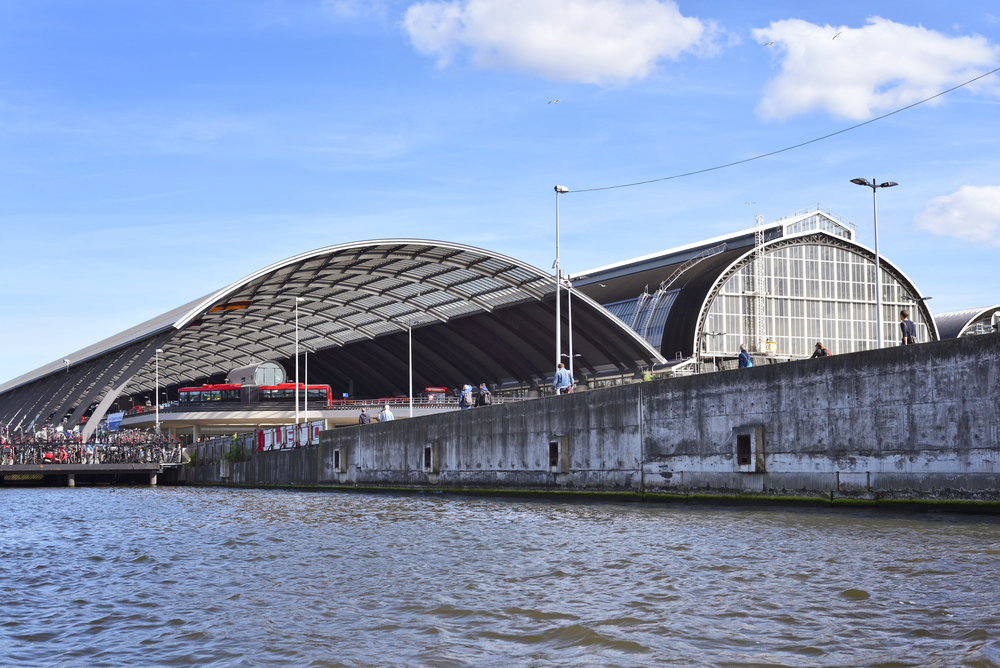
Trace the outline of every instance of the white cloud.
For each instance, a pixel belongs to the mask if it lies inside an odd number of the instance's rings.
[[[468,50],[474,64],[483,67],[517,70],[555,80],[602,84],[618,84],[648,76],[662,59],[676,59],[685,51],[709,50],[714,25],[692,17],[684,17],[672,0],[435,0],[411,5],[405,14],[404,25],[417,51],[438,57],[440,66],[447,65],[457,53]]]
[[[917,26],[909,26],[876,17],[860,28],[821,26],[796,19],[773,22],[769,27],[752,31],[759,43],[774,42],[782,59],[780,73],[767,84],[757,112],[764,118],[782,119],[815,110],[824,110],[837,117],[860,120],[923,99],[994,67],[1000,60],[1000,48],[981,36],[952,37]]]
[[[1000,246],[1000,186],[963,186],[960,190],[952,194],[934,198],[928,201],[923,211],[915,217],[914,224],[917,229],[925,230],[937,235],[954,237],[973,242]]]

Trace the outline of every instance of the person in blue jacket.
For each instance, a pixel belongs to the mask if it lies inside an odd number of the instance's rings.
[[[571,392],[574,380],[563,363],[559,363],[557,370],[552,383],[552,389],[555,394],[566,394]]]
[[[738,368],[748,368],[753,366],[750,354],[747,352],[745,343],[740,345],[740,352],[738,360]]]
[[[474,400],[472,396],[471,385],[465,384],[459,396],[459,405],[460,409],[464,410],[472,408],[474,403]]]

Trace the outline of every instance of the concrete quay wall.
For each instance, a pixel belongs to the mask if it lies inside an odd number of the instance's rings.
[[[322,433],[319,447],[256,454],[250,462],[198,467],[188,471],[188,482],[258,485],[307,485],[360,488],[589,492],[689,496],[766,496],[869,499],[878,498],[1000,500],[1000,390],[1000,334],[975,337],[643,383],[394,422],[350,427]]]

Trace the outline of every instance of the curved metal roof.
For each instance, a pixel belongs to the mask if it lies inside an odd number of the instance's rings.
[[[131,388],[154,386],[153,348],[163,349],[158,358],[160,386],[188,384],[255,361],[294,359],[297,331],[300,352],[310,352],[312,379],[352,382],[361,394],[388,395],[405,392],[407,363],[398,348],[412,326],[415,351],[422,350],[424,367],[414,381],[451,386],[467,382],[533,382],[552,374],[554,363],[555,277],[516,259],[468,246],[431,240],[392,239],[347,243],[307,252],[271,265],[209,295],[71,355],[69,370],[59,360],[0,386],[0,418],[16,410],[11,390],[37,385],[43,397],[18,408],[32,412],[54,391],[60,396],[48,401],[57,408],[100,397],[107,384],[128,382]],[[574,352],[581,354],[576,367],[587,373],[634,370],[664,360],[653,347],[590,298],[573,290]],[[568,324],[564,305],[563,326]]]
[[[1000,305],[942,313],[934,316],[941,338],[944,339],[960,337],[971,324],[987,314],[1000,309]]]
[[[729,279],[754,258],[754,250],[752,249],[742,254],[720,273],[716,277],[705,293],[698,316],[693,322],[694,328],[689,327],[683,331],[690,334],[690,338],[686,341],[681,340],[677,343],[686,345],[685,354],[689,354],[696,349],[701,325],[705,320],[714,298]],[[876,260],[874,251],[865,246],[853,241],[821,231],[815,231],[775,239],[764,244],[763,248],[765,253],[787,245],[809,243],[818,243],[847,249],[873,262]],[[896,266],[881,255],[880,260],[881,269],[891,275],[913,296],[919,297],[922,295],[911,280]],[[919,309],[922,319],[934,336],[933,340],[940,340],[936,324],[925,302],[920,301],[915,308]]]
[[[678,352],[684,357],[690,357],[696,349],[700,329],[714,297],[729,278],[747,262],[752,261],[754,250],[754,238],[751,230],[722,237],[599,269],[589,271],[577,277],[582,291],[605,304],[636,297],[646,288],[652,290],[678,268],[705,250],[725,241],[725,250],[708,256],[679,275],[671,287],[680,289],[667,315],[659,350],[670,359]],[[874,251],[852,240],[823,231],[815,231],[786,234],[772,224],[765,228],[766,250],[772,250],[785,244],[820,243],[843,247],[874,261]],[[916,287],[901,270],[882,256],[882,268],[894,276],[912,295],[921,296]],[[921,304],[922,315],[929,328],[936,330],[934,319],[925,305]]]

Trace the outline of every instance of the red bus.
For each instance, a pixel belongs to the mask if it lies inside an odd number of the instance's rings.
[[[426,387],[421,394],[421,398],[425,401],[435,402],[436,401],[446,401],[449,394],[448,388],[442,387]]]
[[[268,386],[247,386],[246,390],[239,384],[204,385],[200,387],[180,388],[179,393],[179,404],[230,403],[295,403],[296,385],[291,383]],[[330,385],[306,385],[299,383],[298,392],[300,404],[320,405],[330,409],[333,401]]]

